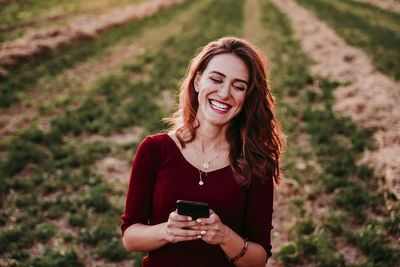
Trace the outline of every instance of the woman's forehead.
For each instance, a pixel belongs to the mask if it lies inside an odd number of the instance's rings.
[[[205,73],[212,73],[221,74],[225,76],[230,78],[242,80],[247,81],[249,80],[249,74],[247,66],[243,60],[237,56],[232,54],[221,54],[213,57],[209,62],[205,70]]]

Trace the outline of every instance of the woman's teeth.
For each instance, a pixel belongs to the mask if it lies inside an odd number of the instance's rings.
[[[228,110],[231,107],[227,105],[213,100],[210,100],[210,103],[212,107],[219,110],[224,111]]]

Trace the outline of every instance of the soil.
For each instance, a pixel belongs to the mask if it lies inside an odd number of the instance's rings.
[[[355,1],[367,3],[377,6],[383,9],[388,9],[386,10],[393,11],[399,13],[400,13],[400,4],[389,0],[355,0]]]
[[[74,21],[64,29],[57,29],[42,33],[40,32],[32,32],[13,42],[0,46],[0,67],[10,66],[19,64],[21,61],[46,51],[55,49],[61,46],[71,45],[82,40],[96,37],[101,32],[107,29],[121,25],[129,21],[136,20],[151,16],[160,10],[182,1],[183,0],[153,0],[137,5],[128,6],[103,15],[97,18],[92,18],[86,17]],[[6,72],[3,68],[2,72]]]
[[[84,16],[87,17],[91,17],[93,13],[97,13],[101,12],[103,13],[107,10],[113,9],[113,4],[108,3],[94,7],[91,7],[83,10],[67,12],[60,14],[51,15],[44,18],[36,19],[34,21],[30,21],[23,23],[7,27],[0,27],[0,33],[6,33],[10,34],[19,29],[23,28],[34,29],[32,28],[48,27],[50,22],[51,23],[62,21],[68,21],[71,19],[76,19]]]
[[[347,45],[334,32],[308,12],[289,0],[272,0],[292,19],[297,38],[301,40],[305,51],[311,55],[317,63],[312,69],[314,73],[341,81],[352,81],[351,85],[338,88],[336,93],[337,103],[335,108],[352,116],[354,120],[364,127],[375,131],[374,136],[378,149],[367,154],[364,161],[374,167],[377,174],[386,177],[390,185],[393,181],[395,191],[400,197],[400,110],[396,104],[400,99],[400,89],[398,84],[377,71],[367,57],[360,51]],[[19,62],[11,57],[28,57],[36,53],[40,53],[40,46],[54,49],[61,45],[71,44],[83,38],[92,38],[102,30],[121,24],[132,19],[139,19],[153,14],[162,8],[181,1],[177,0],[161,1],[157,0],[147,2],[135,8],[123,8],[126,16],[111,14],[105,15],[95,21],[79,21],[73,23],[65,29],[43,34],[37,33],[25,36],[11,44],[7,49],[0,47],[0,69],[2,62],[12,65]],[[296,222],[287,220],[291,217],[287,201],[293,195],[294,185],[283,175],[281,183],[275,195],[273,222],[274,227],[272,240],[274,252],[278,251],[280,247],[291,240],[289,229]],[[108,156],[98,162],[98,166],[107,179],[123,178],[122,182],[128,182],[130,170],[129,166],[122,160],[113,156]],[[106,73],[111,69],[103,66],[119,65],[122,59],[136,53],[141,47],[133,43],[129,51],[117,53],[105,58],[103,64],[99,64],[86,76],[85,85],[90,84],[99,77],[99,73]],[[262,29],[259,24],[259,8],[254,8],[255,0],[249,0],[247,10],[252,10],[251,14],[247,13],[249,19],[245,27],[245,37],[257,44]],[[113,135],[109,137],[97,136],[90,136],[90,139],[98,139],[120,143],[130,142],[140,135],[140,128],[137,132]],[[361,255],[353,248],[338,240],[338,247],[342,247],[341,251],[348,257],[349,262],[355,262]],[[174,102],[169,90],[163,93],[168,108],[172,108]],[[79,67],[62,74],[68,76],[79,76]],[[268,266],[282,266],[272,258],[268,261]],[[359,1],[384,4],[389,1],[367,0],[357,0]],[[15,117],[22,118],[25,110],[15,110]],[[307,149],[310,145],[304,140],[307,138],[301,138],[300,145]],[[90,265],[97,264],[104,265],[106,262],[98,262],[90,260]],[[128,266],[132,262],[122,262],[123,266]],[[145,5],[149,10],[138,8]],[[82,246],[79,251],[87,251]],[[79,258],[86,258],[82,253]]]
[[[282,246],[288,243],[293,239],[290,234],[290,228],[295,224],[296,218],[291,212],[288,207],[288,200],[294,195],[293,191],[295,186],[292,184],[290,179],[287,179],[282,173],[279,187],[275,187],[274,200],[274,211],[272,221],[273,229],[271,233],[272,253],[274,254],[278,252]],[[258,0],[247,0],[244,11],[245,15],[245,21],[243,29],[243,37],[256,45],[262,49],[266,50],[263,46],[263,40],[265,32],[261,24],[261,14]],[[267,266],[283,266],[283,264],[271,256],[268,260]]]
[[[132,40],[127,43],[117,44],[107,51],[103,57],[98,60],[91,60],[83,62],[59,74],[56,80],[45,77],[39,81],[38,85],[30,93],[27,99],[31,99],[34,104],[26,105],[20,105],[1,111],[1,116],[8,119],[2,122],[0,130],[0,140],[4,140],[16,131],[20,130],[21,125],[27,125],[28,121],[40,120],[39,127],[46,132],[49,128],[51,117],[57,115],[57,112],[46,117],[38,113],[37,103],[51,104],[58,99],[65,97],[70,93],[87,88],[91,88],[97,80],[113,71],[120,69],[122,65],[131,62],[134,56],[142,55],[152,51],[146,51],[145,47],[151,47],[156,50],[156,44],[160,44],[162,40],[173,34],[179,33],[181,22],[189,17],[192,12],[186,12],[175,17],[174,21],[172,21],[160,27],[156,27],[146,30],[140,38]],[[162,91],[162,98],[160,102],[165,102],[168,109],[172,108],[174,104],[174,100],[171,91]],[[167,32],[168,36],[159,34],[159,32]],[[76,107],[80,103],[74,103]]]
[[[129,163],[124,159],[115,155],[109,155],[97,162],[95,168],[97,171],[103,175],[106,181],[111,183],[117,181],[118,186],[122,187],[117,189],[126,190],[125,186],[128,184],[130,176],[130,171],[131,171]],[[112,142],[116,144],[124,144],[132,142],[137,141],[141,134],[143,130],[141,127],[137,126],[129,129],[125,132],[116,134],[110,136],[94,135],[89,136],[87,139],[93,141],[97,140],[102,141]]]
[[[336,89],[335,96],[336,100],[335,109],[351,116],[353,120],[364,128],[374,132],[373,138],[376,144],[376,149],[366,154],[361,162],[367,164],[373,168],[377,177],[385,177],[387,185],[396,196],[400,199],[400,105],[400,85],[377,70],[366,55],[360,50],[348,45],[331,29],[327,25],[315,18],[315,16],[291,0],[272,0],[291,19],[296,36],[301,42],[304,50],[317,62],[312,68],[312,73],[345,83],[350,81],[350,85],[341,86]]]

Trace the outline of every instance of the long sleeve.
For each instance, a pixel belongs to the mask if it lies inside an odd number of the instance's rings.
[[[272,255],[271,250],[271,238],[270,236],[272,228],[273,196],[273,191],[274,187],[272,179],[271,180],[263,183],[259,181],[253,181],[251,186],[250,186],[246,202],[245,220],[244,227],[245,227],[244,232],[245,236],[251,241],[258,243],[263,246],[267,253],[269,258]]]
[[[156,158],[157,149],[155,148],[151,137],[147,137],[140,145],[133,161],[131,174],[125,208],[125,212],[121,217],[123,221],[121,229],[123,235],[125,231],[130,225],[137,223],[147,224],[151,213],[154,183],[157,173],[157,166],[158,166]]]

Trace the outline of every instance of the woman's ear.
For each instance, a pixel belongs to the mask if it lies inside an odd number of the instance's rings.
[[[196,72],[194,82],[194,88],[197,93],[199,93],[199,83],[201,74],[198,72]]]

